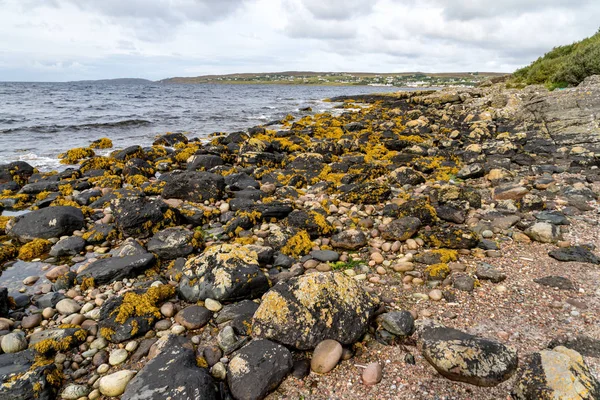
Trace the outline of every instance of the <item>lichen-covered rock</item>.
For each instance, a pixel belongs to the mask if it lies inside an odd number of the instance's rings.
[[[434,227],[431,230],[424,234],[424,239],[432,246],[440,248],[457,249],[470,249],[475,247],[478,245],[479,241],[476,234],[468,229],[448,224]]]
[[[331,234],[334,230],[333,226],[327,220],[325,215],[313,210],[308,211],[300,210],[295,210],[288,215],[285,222],[290,226],[299,229],[305,229],[312,239],[322,236]]]
[[[165,399],[178,400],[198,399],[207,400],[216,400],[222,397],[218,395],[217,386],[207,370],[196,365],[196,359],[192,344],[186,339],[179,336],[170,335],[155,344],[158,354],[148,362],[144,366],[128,384],[121,398],[123,400],[161,400]]]
[[[422,343],[422,353],[426,360],[442,375],[451,380],[487,387],[498,385],[511,377],[517,369],[518,359],[516,351],[498,342],[491,340],[471,335],[461,331],[436,324],[431,321],[427,321],[421,325],[420,336]]]
[[[521,369],[514,385],[512,396],[515,400],[554,400],[558,399],[581,400],[594,400],[600,398],[600,383],[591,372],[580,354],[574,350],[559,346],[552,350],[545,350],[529,355]]]
[[[38,354],[45,355],[51,355],[57,352],[64,352],[73,347],[77,346],[85,341],[87,337],[87,331],[78,326],[70,325],[62,325],[57,328],[38,331],[32,334],[29,339],[29,348],[35,350]]]
[[[101,259],[93,262],[86,268],[78,274],[76,280],[80,283],[87,279],[93,279],[94,284],[99,285],[107,284],[119,280],[126,278],[134,277],[150,268],[156,263],[156,259],[154,255],[150,253],[121,257],[113,257]]]
[[[142,197],[115,198],[111,203],[112,206],[117,228],[125,236],[129,236],[139,238],[146,238],[166,227],[174,224],[177,220],[177,215],[167,204],[160,200],[152,200]]]
[[[201,247],[203,243],[201,232],[195,232],[179,227],[175,227],[171,228],[168,228],[157,233],[150,239],[147,246],[149,251],[154,253],[161,259],[174,259],[180,257],[185,257],[193,252],[197,248]]]
[[[225,187],[225,183],[224,179],[221,175],[205,172],[187,171],[185,172],[174,172],[161,176],[161,180],[166,181],[162,194],[163,198],[174,198],[199,203],[206,201],[213,202],[222,198]]]
[[[100,335],[106,339],[114,343],[119,343],[129,339],[137,335],[143,334],[150,330],[156,319],[161,318],[161,314],[159,308],[162,303],[175,295],[175,288],[169,285],[162,285],[155,287],[150,287],[147,291],[139,290],[131,291],[126,293],[122,296],[114,297],[106,301],[101,308],[99,321]]]
[[[8,234],[22,242],[28,242],[37,239],[47,239],[51,238],[71,235],[76,230],[81,229],[84,225],[84,216],[81,210],[75,207],[67,206],[56,206],[33,211],[17,217],[12,226],[8,231]]]
[[[61,384],[62,376],[53,362],[49,361],[45,362],[35,363],[35,354],[31,349],[17,353],[0,355],[0,398],[4,399],[19,400],[28,400],[32,399],[47,400],[52,400],[56,398],[56,393]]]
[[[260,296],[268,290],[270,286],[267,276],[260,270],[257,253],[237,244],[224,244],[208,247],[202,255],[189,259],[184,268],[179,287],[180,294],[188,303],[209,298],[220,301],[232,301],[255,298]]]
[[[421,226],[421,222],[418,218],[412,217],[404,217],[395,220],[385,226],[382,232],[382,237],[387,240],[397,241],[405,241],[413,236],[418,231]]]
[[[328,273],[314,273],[293,278],[279,283],[263,296],[261,303],[253,318],[252,333],[254,337],[267,338],[303,350],[313,349],[318,343],[325,339],[333,339],[345,345],[352,344],[365,334],[369,323],[378,305],[378,299],[364,291],[355,280],[344,274],[332,272]]]
[[[390,197],[391,193],[391,189],[389,185],[376,182],[367,182],[359,184],[350,185],[339,198],[341,201],[358,204],[375,204],[382,203]]]
[[[263,399],[268,392],[276,388],[291,370],[293,365],[292,354],[286,347],[264,339],[259,339],[252,341],[234,354],[228,365],[227,381],[233,396],[236,400],[256,400]]]

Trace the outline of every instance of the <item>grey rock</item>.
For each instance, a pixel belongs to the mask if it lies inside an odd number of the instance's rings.
[[[494,283],[500,283],[506,279],[506,274],[505,274],[494,266],[486,263],[480,263],[477,268],[475,273],[478,278],[482,280],[488,280]]]
[[[549,252],[549,256],[559,261],[568,262],[578,262],[589,263],[593,264],[600,265],[600,258],[590,251],[587,247],[581,246],[570,246],[572,247],[562,248],[556,249]]]
[[[414,319],[411,313],[407,311],[395,311],[391,312],[385,313],[377,317],[377,320],[385,330],[399,337],[408,337],[412,335],[415,329]]]
[[[168,228],[157,233],[149,240],[147,247],[149,251],[155,253],[160,259],[174,259],[180,257],[185,257],[194,251],[194,232],[180,227],[176,227],[172,228]],[[200,238],[200,242],[197,245],[203,244]]]
[[[81,229],[84,225],[84,216],[80,209],[68,206],[57,206],[36,210],[26,214],[16,217],[14,224],[10,230],[9,228],[8,234],[22,242],[27,242],[38,238],[47,239],[70,235],[76,230]]]
[[[78,254],[85,248],[86,242],[81,237],[77,236],[73,236],[60,240],[53,246],[49,252],[50,256],[57,257],[73,256]]]
[[[77,275],[77,281],[81,283],[84,279],[93,278],[95,284],[102,285],[126,278],[134,277],[143,272],[154,265],[156,261],[154,255],[150,253],[145,254],[121,257],[114,257],[106,258],[95,261]]]
[[[545,286],[556,288],[564,290],[576,290],[575,286],[572,281],[564,277],[558,276],[549,276],[535,279],[534,278],[534,282],[539,284]]]

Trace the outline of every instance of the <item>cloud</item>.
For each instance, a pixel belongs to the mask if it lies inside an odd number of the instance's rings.
[[[309,11],[314,18],[325,20],[347,20],[358,15],[365,15],[370,13],[377,2],[377,0],[300,0],[299,2]]]

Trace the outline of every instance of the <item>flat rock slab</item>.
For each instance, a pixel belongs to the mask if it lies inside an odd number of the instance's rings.
[[[56,398],[57,388],[52,386],[48,381],[46,377],[56,371],[56,367],[54,363],[42,366],[33,367],[35,359],[34,351],[30,350],[26,350],[18,353],[6,354],[0,354],[0,399],[23,400],[37,399],[40,400],[52,400]]]
[[[558,276],[548,276],[543,278],[534,279],[534,282],[544,286],[556,288],[563,290],[576,290],[575,286],[572,281],[564,277]]]
[[[100,285],[106,284],[126,278],[134,277],[145,271],[149,268],[153,266],[156,260],[154,255],[150,253],[145,254],[121,257],[114,257],[101,259],[90,264],[87,268],[77,275],[77,281],[80,282],[87,278],[93,278],[95,284]]]
[[[566,262],[577,262],[590,263],[600,265],[600,258],[593,253],[587,248],[583,246],[570,246],[572,247],[562,248],[556,249],[549,252],[549,256],[559,261]]]
[[[9,231],[8,234],[22,242],[27,242],[38,238],[45,239],[70,235],[76,230],[83,228],[84,224],[84,217],[82,211],[76,207],[64,206],[57,206],[40,209],[17,217],[13,226]]]

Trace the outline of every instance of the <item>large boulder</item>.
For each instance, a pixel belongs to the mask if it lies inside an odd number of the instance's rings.
[[[421,226],[421,222],[418,218],[414,217],[405,217],[394,220],[385,226],[382,233],[382,237],[387,240],[398,241],[405,241],[413,236],[418,231]]]
[[[419,337],[422,341],[422,353],[426,360],[442,375],[451,380],[468,383],[473,385],[486,387],[495,386],[509,379],[516,371],[518,364],[518,359],[516,351],[498,342],[468,334],[464,332],[427,321],[422,324]]]
[[[61,384],[61,375],[57,370],[55,363],[35,363],[35,353],[31,350],[26,350],[17,353],[5,354],[0,354],[0,398],[4,399],[19,400],[28,400],[32,399],[43,400],[52,400],[56,398],[56,393]]]
[[[76,207],[66,206],[58,206],[36,210],[20,216],[16,218],[14,223],[7,233],[22,242],[28,242],[38,238],[45,239],[70,235],[76,230],[83,228],[85,220],[82,211]]]
[[[195,248],[199,247],[203,244],[201,232],[195,233],[187,229],[179,227],[171,227],[157,233],[150,239],[147,246],[149,251],[154,253],[161,259],[174,259],[180,257],[185,257],[193,252]]]
[[[177,171],[172,173],[166,174],[161,177],[166,183],[163,189],[162,198],[174,198],[199,203],[206,201],[213,202],[222,198],[225,188],[225,182],[222,176],[214,173],[190,171],[182,172]]]
[[[314,273],[293,278],[278,283],[262,297],[261,304],[253,317],[252,336],[256,338],[266,338],[302,350],[312,349],[324,339],[333,339],[347,346],[357,341],[366,333],[368,325],[378,306],[378,299],[364,291],[355,280],[342,273]]]
[[[217,400],[222,398],[218,395],[217,386],[207,370],[196,365],[196,359],[192,344],[188,340],[180,336],[170,335],[158,341],[154,346],[159,353],[147,363],[143,367],[129,383],[121,399],[126,400],[161,400],[165,399],[178,400],[198,399],[207,400]]]
[[[101,259],[93,262],[85,269],[77,275],[77,281],[82,282],[86,279],[92,278],[95,285],[103,285],[127,278],[134,277],[142,273],[155,264],[156,260],[155,256],[149,252],[144,254],[121,257],[113,257]]]
[[[276,389],[293,367],[292,353],[285,347],[268,340],[259,339],[253,341],[235,353],[228,364],[227,382],[235,400],[250,400],[263,399],[270,390]]]
[[[260,269],[257,253],[237,244],[223,244],[210,247],[199,256],[189,259],[183,269],[183,274],[179,286],[179,292],[186,301],[193,302],[209,298],[221,301],[235,301],[259,297],[269,289],[270,285],[269,279]]]
[[[581,400],[591,400],[600,399],[600,384],[591,372],[580,354],[574,350],[559,346],[552,350],[545,350],[529,355],[521,369],[518,377],[515,382],[512,394],[514,400],[553,400],[558,399]]]
[[[171,225],[177,220],[177,215],[166,203],[160,200],[151,200],[145,197],[115,198],[111,203],[112,208],[118,230],[125,236],[129,236],[139,238],[147,238],[164,227]]]

